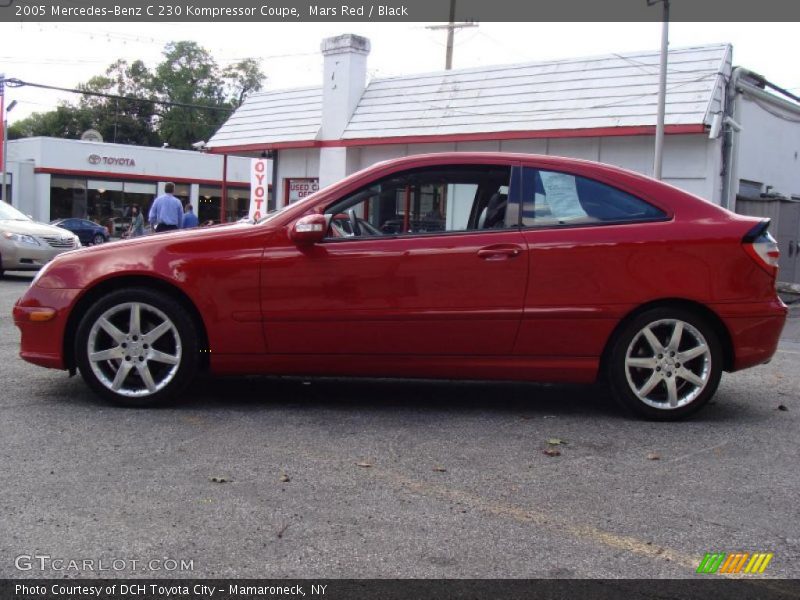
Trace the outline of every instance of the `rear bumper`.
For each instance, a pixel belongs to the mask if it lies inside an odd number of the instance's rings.
[[[64,337],[68,316],[71,308],[81,291],[76,289],[49,289],[33,286],[18,300],[13,309],[14,322],[21,332],[20,358],[40,366],[59,369],[67,368],[64,355]],[[51,319],[46,321],[31,321],[31,314],[42,308],[51,308],[56,312]]]
[[[733,348],[733,362],[731,371],[739,370],[768,362],[775,354],[788,312],[786,305],[777,297],[767,302],[730,305],[718,305],[713,307],[729,331]]]

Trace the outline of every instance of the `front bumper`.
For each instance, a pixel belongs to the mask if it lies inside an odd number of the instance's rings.
[[[36,246],[29,244],[24,244],[16,242],[2,243],[0,251],[2,258],[2,270],[38,270],[57,255],[67,251],[76,249],[78,246],[67,248],[58,248],[47,245]]]
[[[40,366],[59,369],[67,369],[64,353],[64,338],[69,314],[71,309],[81,292],[79,289],[50,289],[33,286],[14,304],[13,315],[15,324],[21,332],[20,358]],[[49,312],[45,309],[53,309],[53,315],[47,320],[31,320]]]

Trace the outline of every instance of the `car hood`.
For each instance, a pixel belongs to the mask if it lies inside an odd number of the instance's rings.
[[[9,220],[0,220],[0,230],[18,234],[40,236],[60,236],[71,237],[73,234],[65,229],[50,225],[33,221]]]
[[[37,283],[40,287],[81,289],[95,282],[120,273],[153,276],[169,280],[181,281],[187,257],[200,253],[213,254],[221,247],[259,247],[263,238],[270,230],[267,226],[244,223],[189,229],[149,235],[87,247],[55,257],[44,269]]]

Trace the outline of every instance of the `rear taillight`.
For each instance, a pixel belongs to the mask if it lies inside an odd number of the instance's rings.
[[[761,268],[774,277],[777,277],[780,252],[777,242],[768,231],[770,222],[767,220],[758,224],[746,234],[742,241],[745,250]]]

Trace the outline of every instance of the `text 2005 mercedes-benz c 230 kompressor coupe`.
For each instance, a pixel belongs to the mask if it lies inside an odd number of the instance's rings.
[[[610,166],[556,157],[485,153],[453,153],[407,157],[372,166],[260,221],[158,235],[63,254],[43,269],[14,308],[14,320],[22,331],[21,358],[41,366],[80,372],[88,384],[104,398],[128,406],[154,405],[179,394],[199,369],[221,374],[249,373],[579,382],[607,381],[619,401],[642,416],[658,419],[683,418],[703,406],[715,392],[722,373],[762,364],[773,356],[788,311],[776,294],[778,250],[766,220],[738,215],[658,181]]]

